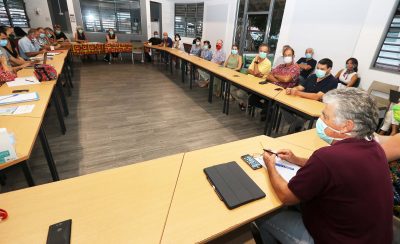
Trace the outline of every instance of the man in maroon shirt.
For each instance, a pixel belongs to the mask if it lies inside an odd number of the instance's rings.
[[[331,130],[342,135],[340,140],[338,137],[332,146],[322,148],[314,152],[309,159],[298,158],[289,150],[282,150],[278,152],[278,156],[302,167],[288,183],[281,177],[275,168],[275,155],[264,154],[264,158],[271,183],[279,199],[286,205],[292,205],[300,203],[301,212],[287,208],[257,221],[264,243],[276,243],[277,240],[284,243],[392,243],[393,194],[387,161],[383,150],[378,143],[373,140],[373,135],[378,123],[378,110],[376,104],[365,92],[355,88],[347,89],[333,90],[325,94],[323,100],[327,104],[318,123],[322,123],[325,130]],[[322,129],[318,135],[328,137]]]

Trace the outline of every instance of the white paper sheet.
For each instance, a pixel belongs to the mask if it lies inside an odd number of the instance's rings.
[[[25,85],[29,85],[40,84],[40,83],[36,77],[34,76],[31,76],[27,77],[16,77],[14,81],[6,82],[9,87],[21,86]]]
[[[276,166],[275,166],[279,174],[288,182],[295,176],[297,172],[300,168],[299,166],[293,164],[281,159],[282,158],[276,157]],[[255,157],[256,160],[265,168],[266,168],[266,166],[263,160],[262,156],[258,157]]]
[[[19,94],[19,93],[0,96],[0,105],[1,105],[24,102],[33,101],[39,100],[39,96],[37,92],[33,92],[31,93]]]

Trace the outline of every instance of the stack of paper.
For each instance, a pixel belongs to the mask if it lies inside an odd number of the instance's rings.
[[[31,76],[27,77],[21,77],[15,78],[15,80],[14,81],[6,82],[9,87],[21,86],[26,85],[40,84],[39,80],[34,76]]]
[[[10,104],[15,103],[19,103],[23,102],[34,101],[39,100],[39,96],[37,92],[31,92],[33,93],[17,94],[12,94],[1,96],[0,97],[0,105]]]
[[[3,115],[14,115],[30,113],[32,112],[35,106],[34,104],[30,105],[25,105],[10,107],[0,107],[0,116]]]
[[[276,160],[275,167],[279,174],[288,182],[295,176],[297,172],[300,168],[299,166],[288,162],[278,157],[276,157]],[[264,161],[262,156],[258,157],[255,157],[255,158],[262,166],[266,168]]]

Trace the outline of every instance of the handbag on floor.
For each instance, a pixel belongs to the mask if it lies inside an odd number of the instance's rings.
[[[35,64],[34,69],[34,73],[36,77],[39,81],[43,81],[56,80],[57,78],[57,72],[53,66],[45,64]]]

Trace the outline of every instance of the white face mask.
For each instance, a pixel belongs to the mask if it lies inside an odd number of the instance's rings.
[[[175,41],[179,41],[179,38],[175,38]]]
[[[285,64],[293,63],[292,62],[293,58],[290,56],[286,56],[286,58],[285,56],[283,60]]]

